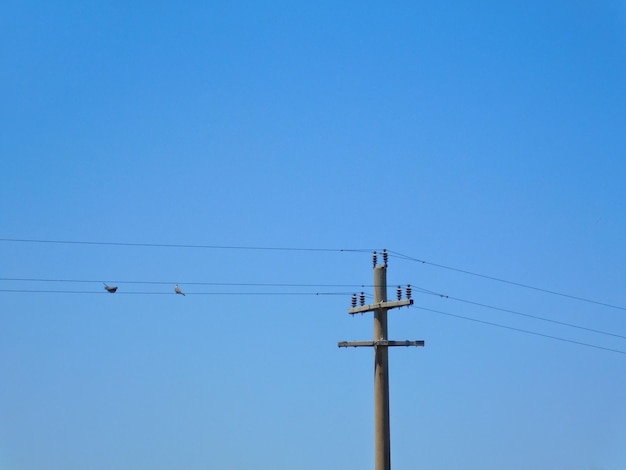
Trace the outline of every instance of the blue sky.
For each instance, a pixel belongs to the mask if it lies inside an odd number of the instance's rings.
[[[389,296],[398,284],[413,284],[415,307],[389,312],[390,339],[425,339],[426,348],[394,348],[390,353],[392,465],[396,468],[469,469],[617,469],[626,466],[626,380],[625,207],[626,145],[626,5],[622,0],[590,2],[280,2],[6,2],[0,6],[0,154],[3,165],[0,182],[0,468],[10,470],[56,469],[373,468],[372,351],[337,348],[337,341],[371,339],[372,316],[348,316],[352,291],[372,292],[371,250],[390,249]],[[120,287],[114,296],[103,291],[102,281]],[[175,282],[189,295],[173,294]]]

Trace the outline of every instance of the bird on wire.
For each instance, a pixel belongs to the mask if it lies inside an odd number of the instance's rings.
[[[102,284],[104,284],[104,288],[107,292],[111,293],[115,293],[117,291],[118,287],[116,286],[109,286],[105,283]]]
[[[185,296],[184,292],[179,288],[178,284],[176,284],[175,289],[174,288],[176,294],[179,294]]]

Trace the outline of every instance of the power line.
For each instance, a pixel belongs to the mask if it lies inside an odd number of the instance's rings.
[[[135,243],[123,242],[78,241],[76,240],[56,240],[34,239],[0,238],[1,242],[31,243],[48,244],[90,245],[101,246],[151,247],[154,248],[175,248],[198,249],[240,250],[275,251],[291,251],[314,252],[367,252],[376,251],[376,249],[343,249],[329,248],[307,247],[278,247],[256,246],[218,245],[180,244]]]
[[[0,292],[11,293],[56,294],[72,294],[121,295],[176,295],[174,291],[170,292],[144,292],[122,291],[118,290],[115,294],[111,294],[105,291],[89,291],[67,290],[54,290],[32,289],[0,289]],[[185,292],[186,295],[202,295],[233,296],[323,296],[347,296],[351,294],[347,292]]]
[[[359,252],[369,252],[377,250],[365,249],[343,249],[242,246],[172,244],[106,242],[32,239],[0,238],[3,242],[36,243],[117,246],[179,248],[253,250],[292,251]],[[394,257],[437,267],[521,287],[616,309],[626,310],[626,308],[619,306],[541,288],[469,271],[449,266],[433,263],[390,250],[389,253]],[[417,287],[417,291],[481,307],[495,310],[596,333],[626,339],[626,336],[538,316],[468,300],[454,297]],[[180,284],[204,286],[271,287],[289,287],[358,288],[373,287],[363,284],[309,284],[287,283],[237,283],[215,282],[184,282]],[[101,283],[101,280],[57,279],[31,278],[0,278],[0,281],[29,282]],[[198,295],[346,295],[343,293],[300,293],[226,292],[221,293],[192,293]],[[27,293],[63,293],[67,294],[100,293],[104,292],[92,292],[69,290],[19,289],[0,289],[0,292]],[[108,280],[112,283],[119,284],[170,285],[175,281],[144,281]],[[145,295],[163,294],[155,292],[120,292],[120,294]]]
[[[414,308],[511,330],[552,339],[623,354],[626,352],[582,342],[563,338],[491,322],[424,307],[412,305]],[[237,292],[186,292],[187,295],[195,296],[349,296],[350,292],[287,292],[283,291],[271,292],[262,292],[256,291],[252,292],[235,291]],[[413,287],[416,291],[483,307],[530,317],[536,319],[556,323],[597,333],[609,335],[626,339],[626,337],[615,334],[536,316],[444,295],[419,287]],[[240,283],[222,283],[197,282],[184,284],[193,285],[266,287],[353,287],[353,285],[305,284]],[[40,289],[0,289],[0,292],[8,293],[39,294],[94,295],[113,295],[103,291],[60,290]],[[9,280],[18,281],[26,280],[31,281],[57,282],[98,283],[102,281],[84,280],[78,280],[19,278],[0,278],[1,281]],[[114,295],[177,295],[173,292],[117,291]],[[118,283],[141,284],[171,285],[171,282],[155,281],[124,281]],[[362,287],[376,287],[372,286],[358,285]],[[370,293],[365,296],[371,297]]]
[[[626,336],[562,321],[557,320],[473,301],[444,294],[420,287],[413,284],[415,292],[427,294],[442,298],[525,317],[591,332],[619,338],[626,340]],[[310,288],[367,288],[376,286],[361,284],[318,284],[296,283],[238,283],[216,282],[180,282],[185,285],[225,287],[276,287],[283,288],[287,287]],[[190,293],[194,295],[320,295],[349,295],[349,293],[341,292],[326,293],[294,292],[274,292],[266,293],[258,292],[214,292],[208,293],[204,292]],[[0,281],[27,282],[78,283],[94,283],[101,284],[101,280],[69,279],[30,278],[0,278]],[[0,292],[15,293],[53,293],[76,294],[89,293],[96,294],[107,293],[98,291],[55,290],[43,289],[0,289]],[[144,281],[110,280],[111,283],[119,285],[174,285],[175,281]],[[144,295],[156,295],[169,293],[151,292],[130,292],[120,291],[119,294]],[[371,297],[370,293],[365,296]]]
[[[357,288],[372,287],[363,284],[359,285],[353,284],[317,284],[295,283],[239,283],[217,282],[192,282],[170,281],[141,281],[119,280],[107,280],[108,282],[118,284],[133,284],[156,285],[168,285],[177,283],[188,285],[213,286],[262,287],[308,287],[341,288]],[[68,283],[102,283],[102,280],[68,279],[32,278],[18,278],[2,277],[0,281],[27,282],[39,282]]]
[[[80,245],[141,247],[164,248],[206,249],[225,250],[285,251],[314,252],[345,252],[362,253],[382,250],[369,248],[368,249],[356,248],[349,249],[337,248],[302,247],[278,247],[256,246],[218,245],[183,244],[132,243],[124,242],[111,242],[67,240],[31,239],[9,238],[0,238],[0,242]],[[610,308],[626,311],[626,307],[555,291],[509,280],[449,266],[431,262],[391,250],[387,250],[390,255],[399,259],[407,260],[473,276],[537,291]]]
[[[448,299],[468,304],[490,309],[500,311],[541,321],[548,322],[591,332],[615,337],[623,339],[626,339],[626,336],[618,334],[582,326],[571,323],[556,320],[548,318],[503,308],[451,296],[438,293],[417,287],[413,287],[417,290],[415,291],[436,296],[441,298]]]
[[[625,351],[609,348],[588,343],[555,336],[524,329],[518,328],[447,312],[430,308],[412,305],[412,307],[422,310],[488,325],[519,332],[570,343],[621,354],[626,354]],[[243,296],[346,296],[350,294],[344,292],[185,292],[188,295]],[[101,295],[113,295],[103,291],[50,290],[24,289],[0,289],[0,292],[13,293],[42,294]],[[115,295],[177,295],[173,292],[122,292],[118,291]]]
[[[432,266],[469,275],[516,286],[562,297],[611,308],[626,311],[626,307],[620,306],[599,301],[581,297],[563,293],[551,290],[529,285],[500,278],[461,269],[449,266],[439,264],[420,259],[389,250],[389,253],[394,257]]]
[[[412,308],[416,308],[422,310],[448,316],[466,320],[497,327],[523,333],[560,341],[593,348],[626,355],[626,351],[619,350],[596,345],[579,341],[559,337],[536,332],[487,321],[441,311],[433,309],[413,305]]]
[[[597,333],[626,339],[626,336],[547,318],[465,299],[459,298],[420,287],[413,284],[415,291],[439,297],[521,316]],[[334,288],[367,288],[376,286],[363,284],[321,284],[299,283],[239,283],[217,282],[179,282],[186,285],[232,287],[301,287]],[[95,283],[100,284],[102,280],[70,279],[30,278],[17,278],[3,277],[0,281],[27,282],[77,283]],[[173,285],[176,281],[140,281],[118,280],[109,280],[110,283],[121,285],[129,284],[140,285]],[[71,291],[20,289],[0,289],[0,292],[49,293],[81,293],[84,291]],[[153,292],[146,292],[143,294],[156,294]],[[242,295],[248,295],[248,293],[238,293]],[[141,294],[133,291],[132,294]],[[123,294],[132,292],[119,292]],[[219,296],[219,293],[212,293]]]
[[[236,287],[283,288],[316,288],[333,289],[342,288],[361,289],[375,286],[364,284],[324,284],[302,283],[242,283],[195,281],[191,282],[171,281],[115,280],[107,279],[107,283],[118,285],[165,285],[170,286],[176,284],[191,286]],[[351,295],[354,291],[330,292],[287,292],[283,291],[267,292],[258,291],[250,292],[236,292],[186,292],[186,294],[197,295],[300,295],[339,295],[346,296]],[[1,277],[0,282],[56,283],[103,284],[103,280],[82,279],[35,278]],[[108,294],[103,291],[83,291],[75,290],[3,288],[0,292],[11,293],[43,293],[80,294],[90,293],[95,294]],[[170,294],[168,292],[138,292],[118,290],[115,294],[150,295]]]

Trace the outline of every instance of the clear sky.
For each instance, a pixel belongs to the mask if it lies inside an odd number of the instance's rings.
[[[371,250],[389,249],[389,298],[397,285],[413,284],[414,307],[389,311],[390,339],[424,339],[427,347],[390,350],[392,467],[396,469],[626,469],[626,188],[626,3],[622,0],[591,1],[191,2],[2,1],[0,7],[0,470],[167,469],[373,469],[373,351],[337,348],[337,341],[372,339],[372,314],[351,318],[347,313],[352,292],[372,293]],[[119,287],[115,295],[104,292],[102,281]],[[187,296],[173,294],[177,282]]]

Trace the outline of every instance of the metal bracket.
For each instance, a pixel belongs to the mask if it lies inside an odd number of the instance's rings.
[[[399,341],[387,340],[380,340],[376,341],[342,341],[338,342],[338,347],[374,347],[383,346],[387,347],[392,346],[421,346],[421,347],[425,346],[425,341],[421,340],[403,340]]]
[[[348,312],[350,314],[363,313],[373,311],[380,309],[389,309],[413,305],[413,299],[406,299],[408,300],[392,301],[388,301],[365,305],[349,309]]]

